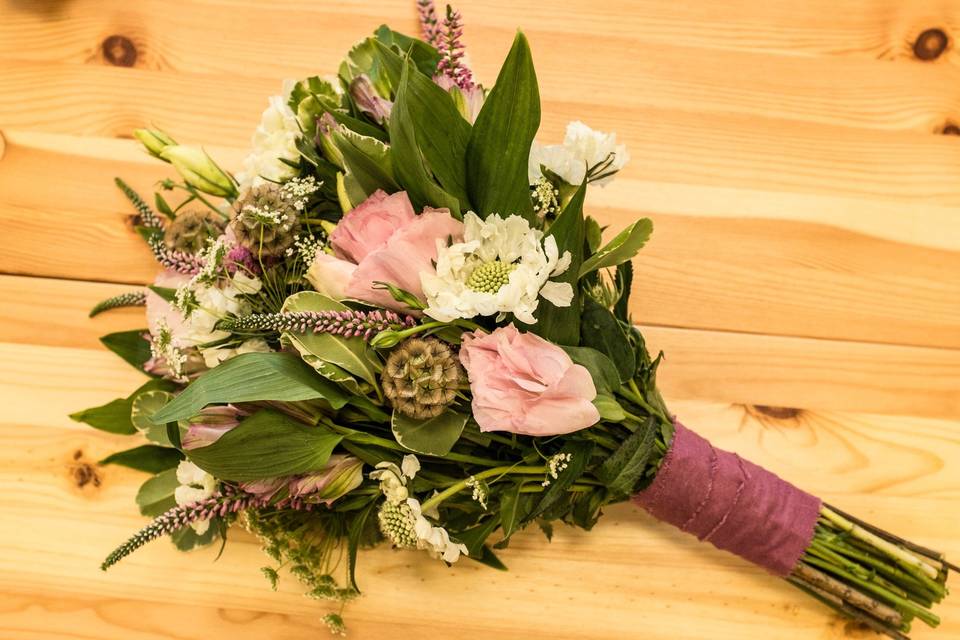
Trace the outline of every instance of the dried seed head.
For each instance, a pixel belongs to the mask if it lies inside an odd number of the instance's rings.
[[[455,400],[457,390],[465,376],[457,356],[448,344],[435,338],[411,338],[398,345],[388,356],[381,378],[384,393],[394,408],[404,415],[417,419],[429,419],[438,415]]]
[[[197,209],[180,212],[165,230],[164,243],[167,249],[171,251],[180,251],[193,254],[197,253],[206,247],[208,239],[212,240],[220,236],[224,230],[225,223],[214,211]]]
[[[256,255],[279,257],[293,245],[300,230],[300,223],[296,205],[279,186],[270,182],[247,189],[236,202],[234,218],[231,224],[237,239],[238,244],[248,249]]]

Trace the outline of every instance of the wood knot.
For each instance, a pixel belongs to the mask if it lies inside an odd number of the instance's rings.
[[[128,38],[121,35],[112,35],[104,39],[101,45],[102,54],[106,62],[115,66],[128,67],[133,67],[137,60],[138,54],[135,44]]]
[[[940,131],[941,134],[946,135],[953,135],[955,136],[960,135],[960,125],[951,122],[947,122]]]
[[[72,457],[74,462],[70,465],[69,472],[72,480],[77,487],[82,489],[88,485],[91,485],[96,488],[101,487],[101,479],[97,471],[96,466],[83,460],[83,451],[79,449],[74,452]]]
[[[781,420],[785,420],[797,418],[802,413],[801,409],[789,407],[782,407],[762,405],[753,405],[753,410],[757,413],[769,417]]]
[[[917,38],[913,47],[913,51],[916,58],[925,61],[931,61],[941,56],[946,50],[949,44],[949,39],[946,33],[940,28],[931,28],[922,32]]]

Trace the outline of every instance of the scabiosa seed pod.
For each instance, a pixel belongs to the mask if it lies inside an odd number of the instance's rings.
[[[378,519],[379,527],[384,536],[397,548],[406,549],[416,548],[418,539],[415,530],[415,516],[410,506],[406,501],[394,502],[388,500],[383,503],[378,513]]]
[[[410,338],[399,344],[388,356],[381,378],[384,394],[396,410],[409,417],[417,419],[427,419],[438,416],[455,400],[457,390],[465,375],[458,358],[449,345],[436,338]]]
[[[267,183],[247,189],[236,202],[234,218],[231,225],[239,245],[247,248],[255,255],[279,257],[293,245],[300,230],[300,223],[297,209],[279,186],[272,183]]]
[[[215,239],[224,232],[225,223],[214,211],[197,209],[178,213],[174,221],[167,226],[164,237],[164,245],[171,251],[182,251],[188,253],[196,253],[205,248],[209,239]]]

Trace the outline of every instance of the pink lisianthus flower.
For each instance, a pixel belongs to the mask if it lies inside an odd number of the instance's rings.
[[[231,405],[210,406],[201,410],[199,414],[189,420],[189,426],[183,435],[181,444],[184,450],[191,450],[211,445],[228,432],[239,425],[241,418],[248,416],[248,412]]]
[[[532,333],[521,333],[512,324],[487,334],[476,332],[463,334],[460,359],[468,374],[473,399],[472,410],[481,431],[501,431],[534,436],[551,436],[569,433],[594,425],[601,417],[592,402],[598,393],[588,369],[574,363],[563,349]]]
[[[316,290],[336,299],[352,298],[401,312],[411,312],[405,305],[395,300],[388,291],[376,287],[377,282],[389,283],[412,294],[420,300],[424,300],[420,274],[434,269],[438,241],[445,242],[462,238],[463,224],[453,218],[448,210],[427,208],[419,215],[415,214],[405,191],[389,195],[379,190],[343,217],[329,239],[336,256],[319,252],[305,275]]]

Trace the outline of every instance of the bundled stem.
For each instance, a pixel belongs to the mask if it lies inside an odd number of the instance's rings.
[[[941,620],[928,609],[946,595],[947,565],[937,553],[909,543],[824,505],[813,538],[802,559],[789,578],[790,582],[841,612],[893,638],[904,639],[912,619],[917,618],[930,626],[936,627]]]

